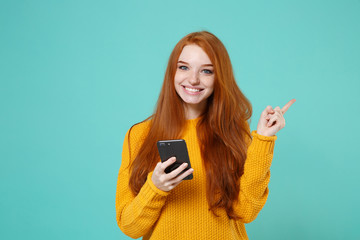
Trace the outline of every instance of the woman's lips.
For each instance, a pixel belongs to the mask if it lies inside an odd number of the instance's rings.
[[[205,89],[192,87],[182,86],[185,91],[189,94],[194,95],[198,94],[203,90]]]

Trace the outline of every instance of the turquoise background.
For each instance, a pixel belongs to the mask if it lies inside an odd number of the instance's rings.
[[[254,111],[251,128],[256,129],[259,115],[267,105],[282,106],[292,98],[298,99],[285,115],[287,126],[277,134],[268,202],[255,221],[246,226],[250,239],[360,239],[359,224],[360,170],[359,145],[360,123],[360,0],[332,1],[307,0],[297,1],[49,1],[1,1],[0,5],[0,239],[128,239],[117,226],[115,218],[115,195],[117,175],[121,162],[122,145],[126,131],[131,125],[144,119],[152,113],[159,93],[169,55],[176,42],[187,33],[200,30],[211,31],[220,38],[228,49],[239,86],[253,104]]]

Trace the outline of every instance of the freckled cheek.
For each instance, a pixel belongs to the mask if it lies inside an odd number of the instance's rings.
[[[176,73],[174,78],[174,82],[179,84],[180,83],[184,81],[185,79],[186,81],[186,74]]]
[[[202,84],[206,87],[209,88],[213,88],[214,86],[214,79],[210,78],[205,78],[202,80]]]
[[[179,74],[176,73],[174,78],[174,82],[177,83],[179,82]]]

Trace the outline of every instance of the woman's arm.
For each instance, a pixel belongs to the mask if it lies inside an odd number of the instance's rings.
[[[130,162],[133,160],[129,158],[130,154],[129,153],[128,138],[129,130],[125,137],[122,155],[122,161],[118,177],[116,195],[116,217],[118,225],[125,234],[133,238],[138,238],[146,234],[153,226],[157,220],[165,203],[166,196],[170,193],[159,190],[151,181],[151,173],[149,173],[146,181],[137,196],[134,196],[129,186],[130,170]],[[137,136],[135,129],[132,129],[132,135],[130,142],[132,149],[136,148],[131,143],[141,144]],[[131,150],[131,156],[136,156],[136,151]]]
[[[268,194],[268,185],[270,178],[270,168],[272,160],[275,141],[277,137],[273,136],[269,137],[260,135],[254,130],[251,134],[253,138],[247,152],[247,157],[244,168],[244,173],[240,179],[240,188],[239,201],[234,204],[234,211],[240,216],[243,223],[248,223],[254,220],[266,202]]]
[[[268,184],[270,180],[270,168],[273,156],[274,145],[276,138],[275,134],[285,126],[285,121],[284,114],[296,100],[292,99],[281,109],[277,106],[274,110],[271,106],[267,106],[261,114],[257,127],[257,131],[253,131],[251,134],[253,138],[247,152],[247,157],[244,168],[244,173],[240,180],[240,190],[239,201],[234,206],[235,212],[241,216],[242,222],[247,223],[253,221],[265,204],[268,196]]]

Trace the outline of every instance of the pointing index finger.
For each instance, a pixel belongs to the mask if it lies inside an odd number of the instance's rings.
[[[296,103],[296,99],[293,99],[289,101],[281,110],[281,111],[284,115],[285,113],[290,107],[295,101]]]

